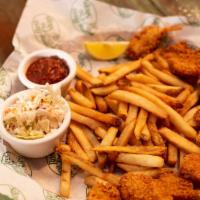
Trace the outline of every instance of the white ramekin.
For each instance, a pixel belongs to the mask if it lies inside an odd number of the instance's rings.
[[[59,142],[62,137],[66,132],[70,122],[71,118],[71,113],[70,108],[67,102],[68,101],[65,101],[67,109],[63,122],[59,128],[55,130],[51,133],[42,138],[31,140],[26,140],[17,138],[13,136],[8,132],[4,126],[3,120],[5,109],[10,105],[20,96],[34,92],[35,89],[28,89],[14,94],[4,101],[0,107],[0,134],[3,139],[8,142],[15,151],[22,155],[26,157],[36,158],[40,158],[48,155],[53,152],[55,147]]]
[[[51,84],[55,89],[59,89],[64,90],[70,81],[75,77],[76,73],[76,64],[73,58],[67,53],[61,50],[48,48],[46,49],[38,50],[31,53],[25,56],[23,60],[20,63],[18,69],[18,75],[19,79],[22,83],[22,84],[28,88],[39,88],[44,87],[44,85],[38,84],[31,81],[26,77],[26,72],[31,63],[39,58],[43,57],[56,56],[64,60],[68,66],[69,70],[69,74],[62,80],[57,83],[53,84]]]

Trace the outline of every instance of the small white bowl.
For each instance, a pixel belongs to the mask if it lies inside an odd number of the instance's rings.
[[[35,51],[27,55],[20,63],[18,69],[18,75],[19,79],[22,83],[22,84],[28,88],[40,88],[46,86],[44,85],[38,84],[31,81],[26,77],[26,72],[31,63],[38,59],[38,58],[45,57],[56,56],[59,58],[64,60],[68,66],[69,70],[69,72],[67,76],[62,80],[54,84],[50,84],[56,89],[61,89],[61,90],[65,88],[71,80],[75,77],[76,73],[76,64],[73,58],[67,53],[61,50],[48,48],[49,49],[44,49]]]
[[[46,156],[53,152],[55,147],[59,142],[62,137],[66,132],[70,122],[71,118],[71,113],[70,108],[67,102],[68,101],[65,101],[67,109],[63,122],[59,128],[46,135],[42,138],[31,140],[26,140],[17,138],[9,133],[4,126],[3,120],[4,116],[5,109],[15,101],[18,97],[34,92],[35,89],[29,89],[14,94],[7,99],[2,104],[0,108],[0,134],[4,140],[8,142],[15,151],[22,155],[26,157],[37,158],[45,157]]]

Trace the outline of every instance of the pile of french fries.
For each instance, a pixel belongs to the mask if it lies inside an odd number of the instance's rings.
[[[158,172],[159,168],[166,166],[172,167],[176,166],[180,167],[184,154],[193,152],[200,153],[200,148],[197,144],[196,141],[199,136],[196,129],[197,125],[193,118],[194,113],[199,109],[198,100],[198,90],[191,85],[181,80],[170,72],[168,62],[157,53],[154,53],[138,60],[119,64],[109,67],[99,69],[99,74],[96,78],[78,65],[77,70],[75,88],[70,88],[66,97],[72,112],[72,118],[67,135],[67,140],[66,144],[61,144],[57,146],[57,150],[60,154],[62,159],[62,169],[60,193],[62,195],[68,197],[70,193],[70,181],[71,165],[76,165],[88,173],[85,179],[85,183],[90,186],[98,182],[109,182],[113,184],[118,185],[120,177],[119,173],[115,173],[117,168],[121,168],[123,171],[146,174],[153,176]]]

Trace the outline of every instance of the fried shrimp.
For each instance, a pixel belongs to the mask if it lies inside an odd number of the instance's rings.
[[[200,154],[194,153],[190,154],[185,155],[180,171],[181,175],[185,178],[187,178],[193,181],[198,184],[200,183]]]
[[[99,184],[94,185],[90,191],[89,190],[89,194],[87,200],[121,200],[120,194],[117,188],[111,184],[109,183],[103,184],[97,183]]]
[[[192,182],[178,176],[177,174],[173,173],[161,173],[161,174],[157,182],[161,184],[163,186],[158,189],[161,190],[163,189],[167,191],[168,195],[170,195],[172,196],[174,200],[195,200],[200,199],[199,192],[193,189],[193,185]]]
[[[153,178],[149,176],[145,175],[138,175],[131,173],[131,172],[124,175],[122,177],[120,181],[119,189],[123,200],[200,200],[199,191],[193,189],[193,185],[190,181],[180,177],[175,173],[168,170],[161,170],[160,174],[157,178]]]
[[[179,76],[186,78],[198,78],[200,74],[200,51],[192,48],[185,42],[179,42],[169,47],[162,52],[162,55],[167,61],[169,64],[171,72]]]
[[[134,174],[130,172],[122,176],[120,183],[119,189],[123,200],[173,200],[173,198],[165,192],[165,191],[161,183],[157,181],[155,181],[152,177],[145,175],[134,175]]]
[[[140,32],[133,36],[133,37],[130,42],[129,46],[127,50],[127,56],[132,59],[137,59],[146,55],[147,54],[152,52],[160,46],[162,39],[166,36],[168,32],[173,31],[180,30],[181,28],[181,26],[180,25],[176,25],[163,28],[153,25],[145,27],[141,32]]]

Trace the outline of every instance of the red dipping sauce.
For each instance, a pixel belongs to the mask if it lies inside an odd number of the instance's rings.
[[[26,75],[29,80],[35,83],[43,85],[47,83],[52,84],[56,83],[62,80],[69,74],[69,70],[68,66],[64,60],[59,58],[56,56],[53,56],[49,57],[42,57],[36,60],[32,63],[31,63],[26,72]]]

